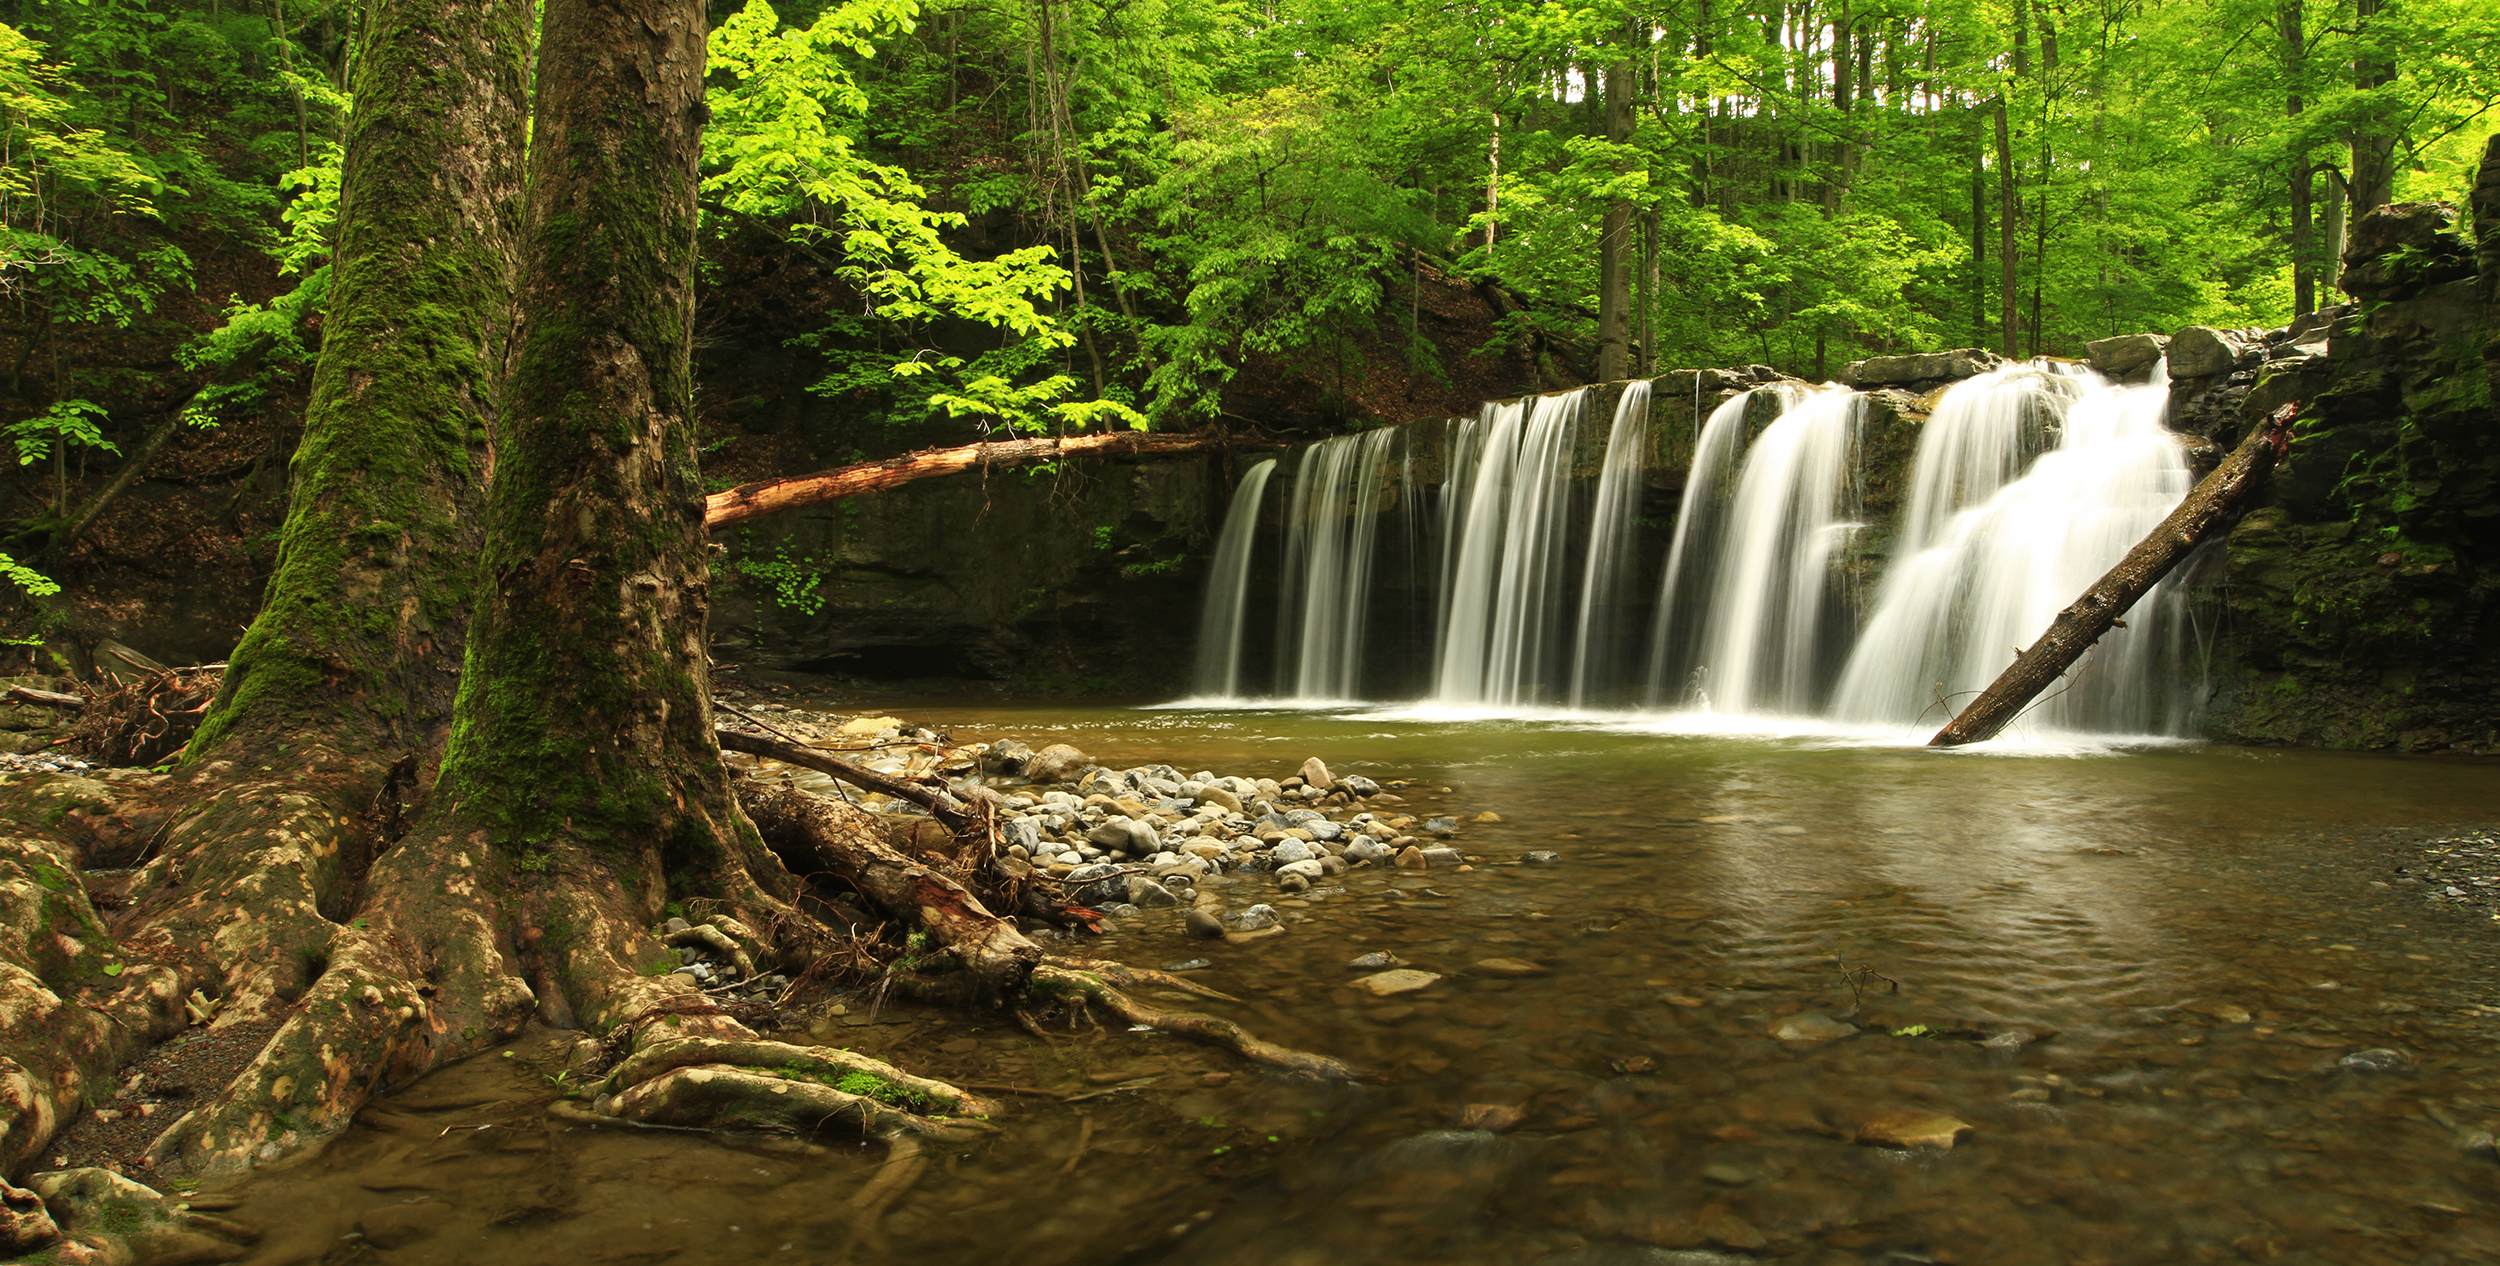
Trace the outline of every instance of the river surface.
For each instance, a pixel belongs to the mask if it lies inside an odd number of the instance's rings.
[[[397,1094],[321,1154],[252,1182],[233,1216],[271,1228],[252,1261],[462,1263],[805,1261],[1252,1266],[1424,1263],[1693,1266],[1774,1257],[1810,1263],[2500,1262],[2500,1161],[2474,1136],[2500,1127],[2500,930],[2487,913],[2426,902],[2422,842],[2500,817],[2500,763],[2169,745],[2076,745],[1942,753],[1823,737],[1654,733],[1604,722],[1455,720],[1361,711],[1012,710],[943,704],[893,710],[967,740],[1070,741],[1105,763],[1281,778],[1316,754],[1338,772],[1414,780],[1404,812],[1458,814],[1473,871],[1351,871],[1336,896],[1282,899],[1262,874],[1207,880],[1228,910],[1267,900],[1289,917],[1287,934],[1236,946],[1185,939],[1174,911],[1142,916],[1086,950],[1150,967],[1208,957],[1195,977],[1244,1001],[1200,1004],[1281,1043],[1343,1057],[1364,1073],[1355,1085],[1296,1083],[1161,1033],[1085,1027],[1041,1041],[1000,1020],[902,1004],[825,1018],[815,1036],[959,1082],[1018,1087],[991,1138],[945,1149],[867,1240],[854,1240],[843,1212],[881,1152],[837,1139],[811,1153],[722,1136],[590,1128],[545,1117],[570,1036],[541,1031]],[[1446,977],[1422,992],[1384,999],[1352,986],[1347,959],[1373,950]],[[1870,1142],[1966,1123],[1950,1150]],[[1475,967],[1490,957],[1525,961],[1546,973],[1519,979]],[[2403,1066],[2374,1072],[2338,1062],[2383,1048]],[[1515,865],[1532,848],[1560,852],[1559,864]]]

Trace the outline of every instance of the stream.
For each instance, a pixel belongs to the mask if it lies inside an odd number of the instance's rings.
[[[2049,744],[1941,753],[1813,733],[1732,737],[1599,720],[1471,720],[1355,709],[1215,711],[956,705],[891,708],[957,738],[1073,743],[1102,762],[1282,778],[1315,754],[1337,772],[1413,781],[1403,813],[1457,815],[1473,871],[1356,869],[1326,898],[1281,897],[1266,874],[1208,878],[1227,910],[1268,901],[1287,916],[1287,934],[1236,946],[1187,939],[1176,910],[1144,913],[1085,950],[1147,967],[1210,958],[1193,976],[1244,1001],[1201,1004],[1275,1041],[1348,1059],[1365,1075],[1350,1086],[1294,1082],[1160,1033],[1083,1026],[1038,1040],[1001,1019],[855,997],[811,1035],[964,1084],[1018,1087],[992,1137],[939,1153],[870,1239],[854,1242],[843,1209],[883,1153],[836,1137],[816,1153],[729,1136],[588,1127],[546,1117],[572,1035],[540,1030],[387,1098],[325,1150],[251,1180],[232,1216],[268,1228],[251,1263],[869,1261],[1308,1266],[1360,1263],[1686,1264],[1778,1257],[1812,1263],[2455,1263],[2500,1260],[2500,987],[2492,913],[2420,880],[2426,840],[2491,826],[2500,763],[2174,744]],[[1379,950],[1445,978],[1397,998],[1353,988],[1348,959]],[[1878,1137],[1943,1128],[1951,1148],[1870,1146]],[[1526,977],[1475,966],[1489,958],[1534,965]]]

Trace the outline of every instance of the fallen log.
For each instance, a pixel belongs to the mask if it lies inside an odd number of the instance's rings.
[[[812,748],[721,728],[716,732],[721,747],[813,770],[862,788],[918,805],[955,834],[958,840],[987,846],[993,835],[987,816],[974,806],[969,806],[944,789],[867,768]],[[990,855],[985,846],[981,856]]]
[[[88,701],[82,696],[38,689],[24,686],[11,686],[5,695],[11,701],[38,706],[70,711],[84,711]]]
[[[1993,738],[2082,655],[2216,527],[2230,521],[2288,446],[2299,405],[2296,401],[2277,410],[2187,496],[2161,524],[2051,623],[2049,629],[1976,699],[1930,740],[1930,747],[1956,747]]]
[[[883,909],[905,919],[956,957],[979,994],[992,1000],[1022,994],[1043,956],[1040,947],[1017,930],[1012,922],[991,912],[971,891],[951,876],[902,855],[884,842],[864,812],[840,802],[790,788],[746,784],[739,798],[767,844],[798,874],[822,873],[836,876]]]
[[[1215,434],[1124,433],[987,442],[944,449],[922,450],[894,458],[858,464],[812,474],[752,482],[710,495],[706,501],[705,527],[717,530],[776,512],[884,490],[924,478],[958,473],[972,468],[1021,464],[1084,454],[1183,452],[1219,446],[1227,437]]]

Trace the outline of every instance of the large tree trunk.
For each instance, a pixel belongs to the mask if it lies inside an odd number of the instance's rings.
[[[2193,490],[2163,522],[2075,602],[2053,620],[2048,630],[1978,697],[1930,740],[1929,746],[1954,747],[1993,739],[2042,691],[2053,683],[2216,527],[2230,521],[2262,481],[2289,441],[2291,424],[2299,409],[2296,403],[2279,409]]]
[[[367,865],[393,832],[446,728],[460,670],[487,457],[484,437],[496,413],[515,274],[530,8],[507,0],[374,0],[361,27],[332,295],[275,574],[172,787],[174,822],[116,925],[126,952],[185,965],[224,1005],[225,1023],[307,1014],[291,1002],[318,983],[350,985],[322,973],[376,933],[352,926]],[[236,1084],[172,1125],[153,1150],[168,1168],[236,1169],[338,1127],[387,1064],[311,1047],[274,1043]],[[394,1040],[407,1036],[424,1004],[415,987],[383,980],[348,1006],[381,1018]]]
[[[1222,437],[1203,434],[1173,434],[1125,433],[998,441],[942,449],[922,450],[894,458],[856,464],[811,474],[751,482],[707,497],[703,525],[713,531],[785,510],[886,490],[921,479],[958,473],[972,469],[1052,460],[1083,454],[1184,452],[1222,444]]]

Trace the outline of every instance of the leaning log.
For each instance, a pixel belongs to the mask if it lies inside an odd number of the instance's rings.
[[[2259,426],[2142,541],[2052,622],[2047,631],[1967,707],[1929,741],[1930,747],[1955,747],[1994,738],[2043,690],[2055,681],[2118,620],[2218,526],[2230,522],[2288,446],[2292,423],[2299,409],[2298,403],[2284,405]]]
[[[958,473],[977,467],[1016,465],[1084,454],[1184,452],[1218,446],[1225,438],[1214,434],[1162,434],[1132,432],[989,442],[944,449],[923,450],[890,459],[863,463],[806,475],[752,482],[707,497],[705,527],[715,531],[772,513],[888,489],[920,479]]]
[[[1043,955],[1040,947],[1017,930],[1012,922],[995,914],[954,878],[904,856],[885,843],[863,812],[843,803],[789,787],[742,785],[740,799],[767,844],[798,874],[831,874],[852,886],[877,906],[905,920],[956,957],[979,994],[994,999],[1023,993]]]

